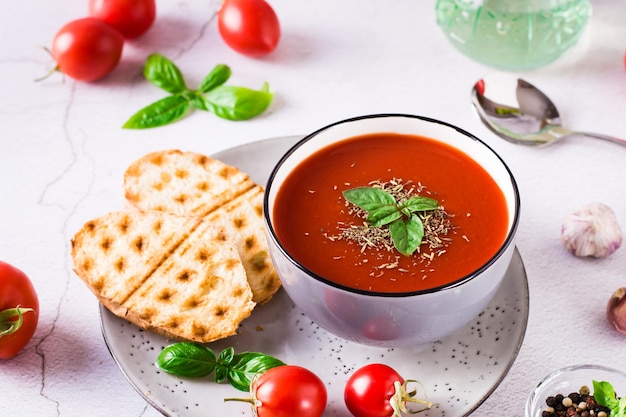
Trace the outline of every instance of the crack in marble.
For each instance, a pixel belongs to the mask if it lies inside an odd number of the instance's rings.
[[[203,37],[206,31],[210,24],[214,20],[215,14],[211,19],[201,26],[198,32],[197,36],[190,40],[186,46],[180,48],[176,54],[174,59],[179,58],[185,54],[185,53],[194,48],[194,46],[198,44]]]
[[[63,123],[62,123],[65,141],[68,145],[71,156],[70,160],[57,176],[47,183],[44,187],[38,200],[38,204],[45,207],[55,207],[60,209],[65,212],[64,220],[61,227],[62,239],[65,241],[68,231],[69,220],[76,211],[76,210],[89,194],[93,180],[93,169],[90,181],[84,193],[74,202],[68,208],[59,203],[50,202],[46,201],[48,193],[52,187],[62,182],[79,160],[79,154],[77,150],[77,145],[69,129],[72,110],[76,93],[77,82],[73,82],[64,112]],[[61,415],[61,402],[46,393],[46,384],[48,376],[46,367],[47,363],[44,345],[47,340],[52,337],[57,327],[57,323],[60,317],[62,305],[68,293],[71,273],[72,269],[69,262],[70,246],[68,241],[64,244],[65,272],[65,282],[54,314],[51,319],[52,324],[48,332],[44,334],[35,346],[35,352],[41,359],[41,375],[40,396],[51,402],[55,405],[57,417]],[[86,152],[82,152],[91,163],[92,168],[93,166],[93,159],[87,156]]]
[[[64,112],[62,125],[63,127],[64,139],[69,148],[70,159],[55,177],[45,184],[37,202],[40,206],[57,208],[64,212],[64,219],[61,230],[63,241],[69,234],[68,228],[70,220],[82,202],[89,196],[91,188],[95,180],[93,171],[94,161],[84,149],[80,150],[76,134],[70,131],[71,118],[78,82],[72,81],[71,91]],[[56,310],[51,318],[51,325],[48,331],[43,334],[35,346],[35,351],[41,360],[41,379],[39,395],[54,405],[57,417],[61,417],[61,401],[46,393],[48,377],[47,370],[48,363],[46,349],[44,348],[46,341],[54,335],[61,315],[61,310],[68,293],[72,271],[70,255],[71,245],[69,241],[65,243],[65,281]],[[92,169],[91,178],[84,192],[76,199],[67,206],[48,197],[52,189],[66,178],[79,161],[81,157],[86,158],[90,163]],[[175,56],[180,57],[195,47],[203,38],[207,30],[216,18],[220,3],[218,1],[210,17],[199,29],[196,36],[189,41],[186,45],[180,48]],[[141,417],[149,414],[152,408],[147,402],[137,417]]]

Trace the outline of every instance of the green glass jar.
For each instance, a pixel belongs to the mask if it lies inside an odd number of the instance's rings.
[[[453,45],[464,54],[481,63],[504,70],[524,70],[536,68],[547,64],[555,60],[576,43],[584,29],[591,14],[591,5],[589,0],[436,0],[437,22]]]

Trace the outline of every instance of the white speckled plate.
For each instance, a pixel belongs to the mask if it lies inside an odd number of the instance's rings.
[[[528,283],[521,256],[516,251],[501,288],[487,308],[472,322],[452,335],[420,351],[412,349],[385,349],[362,346],[333,336],[313,323],[293,305],[284,291],[280,291],[271,302],[258,308],[242,324],[238,335],[209,345],[217,353],[227,346],[233,346],[236,352],[259,351],[279,358],[287,363],[304,366],[312,370],[326,382],[329,396],[325,417],[349,417],[343,401],[343,388],[348,377],[357,368],[368,363],[381,362],[392,366],[407,379],[418,379],[424,383],[429,399],[439,405],[421,416],[439,416],[452,417],[469,415],[491,394],[507,373],[517,355],[526,331],[529,304]],[[246,393],[239,392],[227,384],[216,384],[210,377],[202,379],[183,379],[161,372],[154,364],[159,352],[172,341],[145,331],[115,316],[101,306],[102,329],[105,341],[114,359],[133,387],[151,404],[165,415],[183,417],[230,416],[252,416],[250,406],[245,403],[222,401],[228,397],[246,397]],[[214,156],[247,172],[256,182],[264,184],[275,162],[300,137],[286,137],[255,142],[218,153]]]

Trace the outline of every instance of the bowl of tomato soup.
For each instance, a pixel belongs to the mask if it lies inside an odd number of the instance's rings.
[[[483,310],[496,293],[512,258],[519,219],[520,199],[516,181],[504,161],[486,144],[466,131],[444,122],[420,116],[399,114],[378,114],[343,120],[311,133],[288,150],[273,169],[266,186],[264,213],[268,240],[273,261],[284,288],[291,299],[305,314],[324,329],[347,340],[371,346],[394,347],[426,345],[451,334],[471,321]]]

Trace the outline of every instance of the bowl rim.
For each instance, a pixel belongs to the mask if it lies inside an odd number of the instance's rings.
[[[318,281],[330,286],[350,293],[370,296],[392,298],[402,298],[445,291],[458,287],[478,276],[496,262],[509,248],[513,244],[520,219],[521,200],[518,186],[511,170],[499,154],[483,141],[467,131],[447,122],[424,116],[402,113],[376,113],[374,114],[362,115],[337,121],[320,128],[305,136],[287,150],[273,168],[267,180],[263,201],[263,212],[266,228],[270,237],[276,246],[287,260],[301,271]],[[382,292],[359,289],[339,284],[315,273],[300,263],[289,254],[280,242],[274,229],[269,208],[269,191],[279,170],[285,162],[296,150],[321,133],[338,125],[354,122],[361,120],[388,117],[417,119],[424,122],[438,124],[456,131],[467,138],[480,144],[496,158],[505,170],[510,181],[513,193],[514,215],[510,229],[503,243],[495,254],[479,268],[447,284],[422,290],[403,292]]]
[[[570,374],[575,371],[594,370],[620,375],[626,379],[626,372],[619,369],[599,364],[586,363],[584,364],[570,365],[555,370],[540,379],[538,383],[534,387],[526,400],[525,409],[525,417],[534,417],[533,413],[534,407],[541,398],[540,394],[545,385],[550,383],[558,377],[562,375]],[[625,396],[626,392],[622,395]]]

